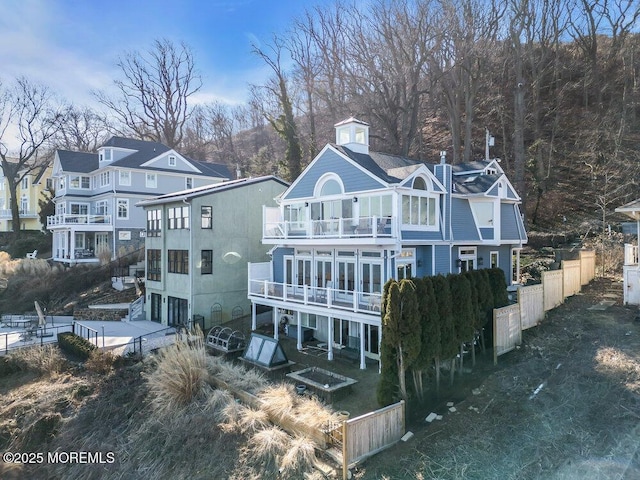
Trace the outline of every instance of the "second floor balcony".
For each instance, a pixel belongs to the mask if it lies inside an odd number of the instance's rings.
[[[58,215],[47,216],[47,228],[61,226],[84,224],[105,225],[112,225],[112,215],[95,214],[91,215],[87,214],[58,214]]]
[[[280,220],[279,209],[266,208],[263,223],[263,240],[294,240],[317,239],[352,239],[356,238],[365,239],[393,239],[396,234],[390,217],[379,217],[375,216],[351,218],[335,218],[299,221],[292,221]]]
[[[38,218],[38,213],[36,210],[26,209],[19,209],[19,214],[21,218]],[[12,219],[12,213],[11,209],[0,209],[0,219]]]
[[[268,300],[278,302],[283,302],[283,307],[293,304],[362,313],[378,316],[381,314],[381,293],[367,292],[335,288],[330,284],[326,287],[318,287],[307,285],[301,285],[289,284],[260,279],[249,279],[249,296],[253,301]]]

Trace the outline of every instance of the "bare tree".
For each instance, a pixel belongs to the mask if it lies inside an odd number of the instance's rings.
[[[261,58],[273,71],[274,76],[267,84],[259,88],[254,87],[253,92],[255,98],[259,99],[261,96],[259,90],[268,94],[271,98],[261,97],[267,101],[277,99],[277,109],[263,108],[263,115],[285,142],[286,146],[285,157],[285,180],[294,181],[302,171],[302,153],[296,120],[294,113],[292,98],[290,94],[287,74],[283,66],[282,56],[285,49],[283,40],[275,36],[273,42],[267,47],[270,53],[253,44],[253,52]],[[258,101],[264,105],[266,103]]]
[[[112,98],[103,92],[96,92],[97,100],[110,109],[120,123],[122,134],[132,134],[141,139],[161,142],[172,148],[179,146],[183,139],[185,125],[192,112],[188,102],[189,98],[201,88],[202,82],[196,71],[194,57],[190,48],[184,42],[178,47],[168,40],[155,40],[153,47],[145,54],[135,51],[124,55],[117,64],[123,75],[123,79],[114,81],[120,92],[119,98]]]
[[[0,163],[9,188],[10,200],[10,207],[12,214],[12,228],[15,233],[20,231],[20,213],[17,189],[23,179],[29,174],[42,166],[47,160],[45,150],[49,142],[59,129],[63,118],[63,112],[55,107],[52,93],[44,86],[32,83],[27,79],[23,77],[16,79],[14,86],[0,89],[0,106],[3,114],[0,118]],[[17,146],[11,146],[14,140]]]
[[[88,107],[78,107],[71,105],[66,108],[63,116],[64,120],[52,140],[53,145],[57,148],[79,151],[89,152],[93,152],[106,141],[109,134],[107,119]]]
[[[487,52],[491,52],[496,47],[499,21],[503,14],[502,8],[494,3],[474,0],[464,0],[460,2],[449,0],[441,0],[442,11],[441,20],[436,27],[440,30],[438,48],[433,50],[433,58],[430,64],[430,68],[440,87],[442,102],[449,120],[453,151],[452,163],[469,162],[473,153],[473,129],[476,119],[477,101],[483,78],[488,70]]]

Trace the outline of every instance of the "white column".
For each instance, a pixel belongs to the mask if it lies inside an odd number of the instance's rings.
[[[328,316],[328,336],[327,341],[328,351],[328,355],[327,357],[330,362],[334,359],[333,346],[333,317]]]
[[[251,330],[254,331],[257,329],[257,314],[256,305],[253,301],[251,304]]]
[[[366,369],[365,354],[365,340],[364,342],[365,327],[364,323],[360,323],[359,325],[360,335],[360,369]]]
[[[297,325],[297,350],[300,351],[302,350],[302,330],[301,319],[301,315],[300,311],[296,311],[295,314]]]
[[[272,321],[274,328],[274,339],[278,340],[279,339],[279,335],[278,314],[278,309],[273,307],[272,312]]]

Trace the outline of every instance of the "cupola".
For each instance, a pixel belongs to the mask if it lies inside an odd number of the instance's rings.
[[[342,146],[349,148],[353,152],[368,154],[369,152],[369,124],[353,117],[351,117],[334,125],[336,132],[336,144]]]

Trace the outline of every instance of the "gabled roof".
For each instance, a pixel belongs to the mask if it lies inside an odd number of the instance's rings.
[[[387,183],[398,183],[413,173],[418,168],[422,165],[428,165],[423,162],[396,155],[387,154],[376,152],[369,152],[368,154],[355,152],[346,147],[338,145],[330,144],[338,151],[349,158],[368,171]]]
[[[256,184],[271,180],[275,181],[283,185],[285,188],[289,186],[287,182],[275,176],[274,175],[250,178],[245,178],[207,185],[181,191],[169,193],[138,202],[137,206],[147,206],[186,200],[214,193],[217,193]]]
[[[143,163],[173,150],[162,143],[113,136],[103,144],[100,148],[108,147],[131,150],[131,153],[120,159],[109,163],[109,167],[138,168],[176,173],[176,170],[156,167],[142,167]],[[76,152],[64,150],[58,150],[62,171],[82,173],[89,173],[99,168],[99,157],[98,153]],[[182,157],[204,175],[226,179],[232,178],[232,174],[226,165],[193,160],[186,157]]]

